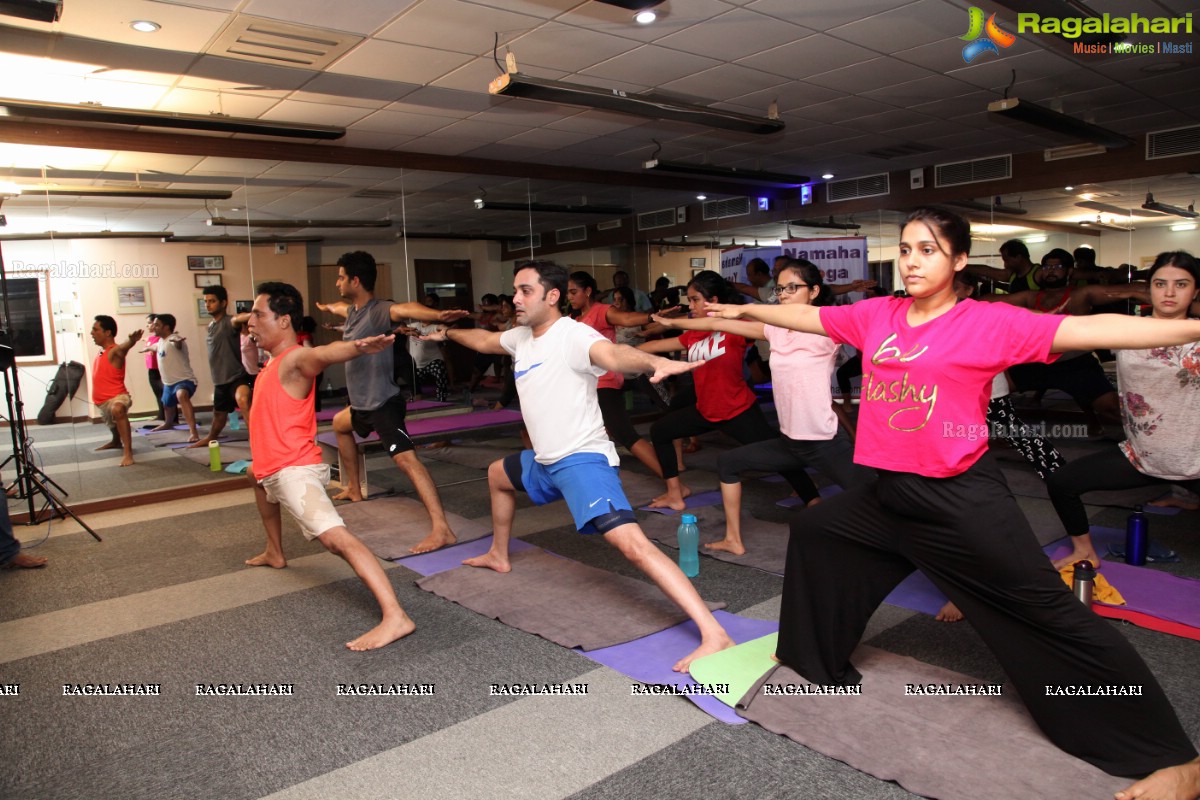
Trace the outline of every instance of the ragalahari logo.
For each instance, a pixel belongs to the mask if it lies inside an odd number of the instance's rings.
[[[999,54],[999,48],[1009,48],[1015,41],[1017,37],[1000,29],[996,22],[994,12],[984,23],[984,11],[972,5],[969,9],[969,31],[959,39],[970,42],[963,49],[963,59],[968,64],[984,52]]]

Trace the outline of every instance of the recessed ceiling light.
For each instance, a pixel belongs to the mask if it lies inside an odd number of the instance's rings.
[[[698,194],[695,199],[702,201],[707,199],[707,195],[703,194]]]
[[[161,25],[155,22],[147,20],[136,20],[130,23],[130,27],[137,31],[145,33],[152,33],[161,29]]]
[[[1069,185],[1064,187],[1064,191],[1070,192],[1074,190],[1074,186]]]
[[[649,24],[653,22],[658,18],[655,12],[651,10],[644,10],[637,13],[634,18],[637,23],[642,24]]]
[[[832,173],[824,173],[821,177],[822,179],[827,180],[833,179],[836,176]]]
[[[1177,223],[1170,226],[1170,230],[1178,232],[1197,230],[1197,223]]]

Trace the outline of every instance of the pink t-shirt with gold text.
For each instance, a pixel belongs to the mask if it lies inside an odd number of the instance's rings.
[[[863,378],[854,462],[890,471],[915,473],[929,477],[950,477],[962,473],[979,459],[988,447],[986,412],[994,376],[1013,364],[1052,361],[1057,357],[1050,352],[1055,334],[1065,317],[1058,315],[1039,315],[1011,305],[964,300],[938,318],[914,327],[905,319],[913,298],[876,298],[847,306],[825,307],[820,310],[821,323],[834,342],[851,344],[863,353]]]

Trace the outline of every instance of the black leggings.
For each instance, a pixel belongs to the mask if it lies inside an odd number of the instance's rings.
[[[1196,753],[1158,682],[1129,642],[1109,623],[1077,600],[1050,564],[992,457],[987,455],[961,475],[943,479],[881,470],[877,482],[861,485],[806,510],[792,522],[784,579],[777,656],[806,678],[820,685],[856,683],[862,678],[849,660],[876,608],[900,581],[918,568],[957,605],[1003,667],[1037,724],[1057,746],[1113,775],[1138,776],[1196,758]],[[1140,686],[1141,695],[1093,696],[1079,693],[1060,697],[1046,687],[1112,687]]]
[[[1081,496],[1089,491],[1126,489],[1159,484],[1174,484],[1182,486],[1195,493],[1200,493],[1200,478],[1188,480],[1171,480],[1154,477],[1138,471],[1116,445],[1102,451],[1070,462],[1046,478],[1050,498],[1066,532],[1073,537],[1089,533],[1089,521]]]
[[[752,403],[747,409],[731,419],[717,422],[710,421],[703,417],[695,406],[678,409],[669,413],[653,423],[649,432],[665,479],[678,477],[678,465],[673,444],[676,439],[715,430],[719,430],[744,445],[776,438],[780,434],[770,426],[757,403]],[[816,487],[802,468],[781,473],[805,503],[819,496]]]
[[[861,353],[857,353],[839,367],[836,372],[836,379],[840,392],[843,397],[850,395],[852,389],[851,384],[852,377],[857,377],[862,375],[862,358]]]
[[[610,439],[629,450],[641,438],[630,419],[629,414],[625,406],[623,389],[611,388],[601,388],[596,391],[604,425]]]
[[[158,368],[148,370],[149,383],[155,394],[155,400],[158,412],[158,418],[166,420],[164,405],[162,400],[162,396],[164,389],[164,385],[161,379],[161,373]]]
[[[1027,426],[1023,419],[1019,416],[1010,396],[1005,396],[992,399],[989,403],[986,417],[991,433],[1000,432],[1007,442],[1031,464],[1041,479],[1046,480],[1050,474],[1061,468],[1066,461],[1053,443],[1039,436],[1027,434]]]

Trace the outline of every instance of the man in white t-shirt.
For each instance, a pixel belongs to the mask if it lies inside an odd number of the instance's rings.
[[[611,342],[591,328],[561,315],[560,304],[567,287],[567,271],[558,265],[543,262],[517,269],[514,280],[515,327],[503,333],[472,329],[454,329],[429,336],[430,340],[450,339],[485,354],[512,354],[515,379],[533,449],[491,463],[488,472],[495,539],[488,553],[462,563],[508,573],[511,568],[508,552],[517,491],[525,492],[536,505],[566,499],[579,532],[601,534],[644,573],[697,624],[701,635],[700,647],[674,664],[675,671],[685,671],[694,659],[730,647],[733,643],[680,569],[645,537],[623,492],[618,475],[619,457],[605,432],[596,394],[597,380],[605,371],[650,373],[654,382],[696,368],[701,362],[672,361]]]

